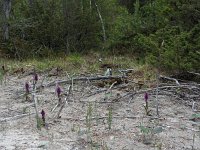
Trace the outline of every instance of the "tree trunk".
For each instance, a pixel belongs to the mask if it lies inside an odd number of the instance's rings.
[[[64,36],[65,40],[65,45],[66,51],[65,49],[65,54],[68,54],[69,52],[69,42],[68,37],[69,39],[68,30],[69,30],[68,25],[69,15],[68,10],[69,12],[67,5],[67,0],[62,0],[63,13],[64,19],[64,26],[65,30],[64,28],[65,34],[65,38]]]
[[[11,8],[11,0],[4,0],[3,3],[3,39],[5,40],[9,40],[9,23],[8,22],[10,14]]]
[[[101,23],[103,35],[103,38],[104,42],[105,42],[107,38],[106,39],[105,25],[102,18],[99,8],[96,2],[96,0],[94,0],[94,4],[96,7],[99,18]]]
[[[92,0],[89,1],[90,5],[90,12],[92,9]]]

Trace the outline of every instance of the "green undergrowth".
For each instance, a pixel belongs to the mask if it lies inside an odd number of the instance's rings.
[[[106,70],[106,67],[101,67],[106,64],[113,65],[113,70],[124,69],[140,69],[144,67],[146,65],[142,65],[136,62],[135,58],[124,56],[106,56],[102,58],[102,62],[98,60],[101,58],[99,54],[80,55],[78,54],[70,54],[72,55],[57,57],[53,56],[46,58],[35,58],[24,60],[19,61],[19,60],[0,58],[0,65],[3,66],[3,64],[10,73],[11,73],[18,69],[19,69],[23,68],[25,71],[31,69],[35,68],[36,70],[41,72],[44,71],[54,68],[60,68],[70,73],[98,73],[101,69],[102,71]]]

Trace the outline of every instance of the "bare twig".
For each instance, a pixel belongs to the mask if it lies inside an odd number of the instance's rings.
[[[120,76],[100,76],[98,77],[85,77],[73,78],[73,82],[76,81],[87,81],[90,80],[88,81],[98,80],[102,80],[117,79],[123,79],[128,77]],[[46,87],[53,86],[57,83],[60,84],[71,84],[72,83],[72,79],[68,80],[56,81],[54,81],[46,85]]]
[[[135,70],[133,69],[128,69],[124,70],[117,70],[122,74],[124,75],[122,76],[125,76],[129,73]]]
[[[158,117],[159,115],[159,105],[158,96],[159,82],[159,74],[157,72],[157,78],[156,85],[157,83],[156,92],[156,113]]]
[[[180,85],[180,84],[177,79],[164,76],[160,75],[159,78],[161,78],[169,80],[175,81],[175,82],[179,87]]]
[[[50,111],[53,112],[59,105],[59,103],[57,103],[53,109]]]
[[[113,86],[118,82],[116,81],[113,83],[112,84],[109,88],[108,90],[111,90]]]
[[[193,72],[189,72],[187,73],[193,74],[199,76],[200,76],[200,73]]]

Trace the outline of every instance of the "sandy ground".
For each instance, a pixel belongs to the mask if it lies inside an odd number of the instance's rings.
[[[33,103],[25,101],[25,97],[21,96],[25,82],[30,80],[31,76],[22,77],[12,76],[8,76],[6,84],[0,85],[0,150],[38,150],[42,149],[53,150],[86,150],[90,149],[109,150],[192,150],[200,150],[200,123],[189,120],[194,113],[190,107],[179,104],[171,97],[160,95],[158,98],[160,103],[159,107],[160,115],[159,119],[155,117],[155,107],[156,103],[155,95],[150,94],[149,105],[152,116],[146,116],[144,109],[144,101],[143,94],[134,95],[134,97],[126,96],[125,90],[113,90],[111,94],[106,94],[104,91],[97,94],[92,94],[99,90],[90,83],[76,83],[73,92],[70,96],[69,101],[63,110],[60,119],[53,119],[58,112],[59,108],[52,112],[51,111],[58,101],[55,95],[55,86],[45,88],[35,94],[38,101],[38,108],[40,112],[43,108],[46,113],[46,127],[42,127],[42,130],[37,130],[35,117]],[[86,122],[87,111],[91,108],[91,115],[92,119],[89,121],[90,127]],[[111,129],[108,128],[108,116],[110,108],[112,108],[112,114],[110,110],[112,120],[111,125]],[[69,85],[61,85],[64,92],[66,92]],[[45,80],[46,83],[57,79],[52,77]],[[19,118],[22,114],[31,114]]]

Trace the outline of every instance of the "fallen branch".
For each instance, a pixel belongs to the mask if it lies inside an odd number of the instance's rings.
[[[112,84],[109,88],[108,91],[112,89],[112,87],[118,82],[116,81],[113,83]]]
[[[180,84],[177,79],[164,76],[160,75],[159,78],[170,80],[175,81],[175,82],[179,87],[180,85]]]
[[[128,77],[120,76],[100,76],[98,77],[85,77],[73,78],[73,82],[76,81],[89,81],[100,80],[104,80],[117,79],[121,79],[126,78]],[[46,85],[46,87],[48,87],[56,85],[56,83],[61,84],[71,84],[72,83],[72,79],[68,80],[58,81],[54,81]]]
[[[199,76],[200,76],[200,73],[193,72],[189,72],[187,73],[193,74]]]
[[[53,109],[50,111],[53,112],[59,105],[59,103],[57,103]]]
[[[135,119],[138,117],[134,116],[112,116],[112,118],[119,119]],[[107,119],[108,117],[109,116],[105,116],[103,117],[92,117],[91,120],[102,119]],[[78,119],[81,121],[85,121],[86,119],[86,117],[82,118],[84,119]]]
[[[118,70],[122,75],[126,76],[127,74],[132,72],[136,70],[133,69],[129,69],[125,70]]]

